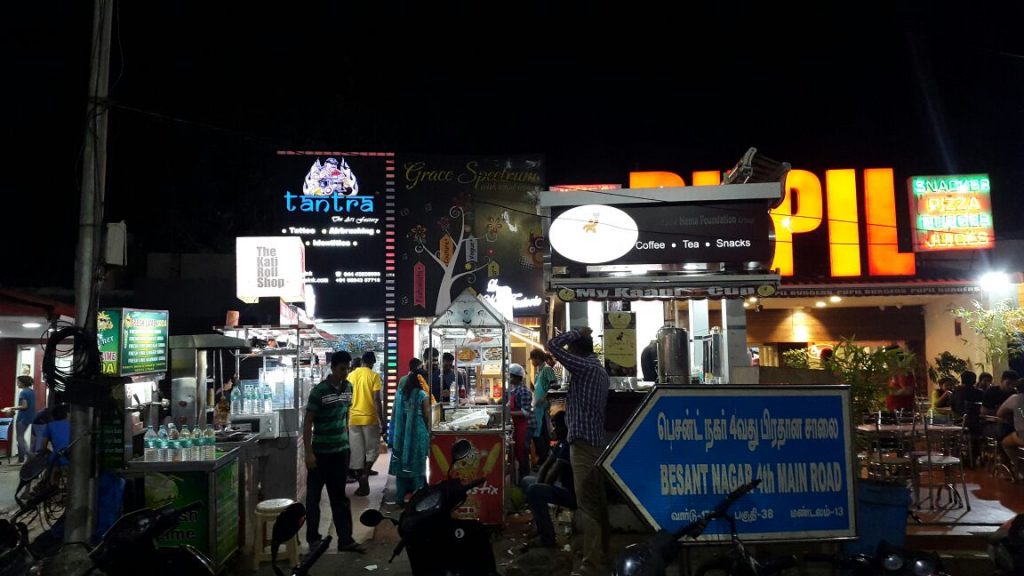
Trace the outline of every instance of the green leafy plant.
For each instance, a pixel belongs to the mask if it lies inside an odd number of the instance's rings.
[[[805,369],[810,368],[811,358],[810,348],[806,348],[801,348],[788,350],[782,353],[785,367]]]
[[[951,311],[954,316],[962,319],[984,342],[983,352],[985,357],[985,363],[979,368],[993,367],[1006,361],[1010,358],[1019,356],[1021,352],[1019,342],[1021,333],[1024,328],[1024,310],[1013,306],[1009,301],[1003,301],[986,309],[977,301],[972,301],[972,308],[958,308]]]
[[[915,367],[916,359],[914,354],[900,349],[873,348],[860,345],[852,338],[843,338],[840,343],[833,347],[831,356],[820,359],[814,356],[808,347],[784,352],[783,357],[787,366],[797,368],[814,368],[819,366],[833,373],[842,383],[850,385],[851,391],[852,414],[857,415],[883,409],[890,378],[901,375],[912,373]]]
[[[912,373],[916,363],[915,354],[896,348],[871,348],[860,345],[853,338],[844,338],[833,350],[833,355],[824,362],[827,368],[833,372],[840,381],[851,386],[851,402],[852,413],[856,415],[883,409],[890,378]]]
[[[942,378],[951,377],[958,380],[961,373],[968,370],[970,366],[967,361],[947,351],[945,351],[935,357],[933,363],[928,366],[928,376],[934,382],[938,383]]]

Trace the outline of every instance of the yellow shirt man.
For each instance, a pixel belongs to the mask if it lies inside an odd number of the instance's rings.
[[[382,389],[382,382],[379,374],[366,366],[355,369],[347,378],[352,385],[353,397],[349,413],[349,426],[366,426],[380,423],[377,408],[377,400]]]
[[[376,364],[376,357],[372,351],[367,351],[362,356],[362,366],[349,373],[348,380],[352,387],[352,402],[349,412],[350,467],[355,473],[360,485],[354,493],[357,497],[369,495],[368,477],[376,473],[372,468],[378,457],[381,438],[382,401],[381,394],[382,385],[380,375],[371,368]]]

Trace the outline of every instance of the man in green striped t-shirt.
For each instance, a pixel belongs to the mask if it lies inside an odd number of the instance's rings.
[[[312,550],[321,539],[320,530],[320,503],[323,489],[326,485],[338,537],[338,550],[364,553],[366,549],[352,538],[352,524],[349,500],[345,492],[350,457],[348,435],[348,412],[352,402],[352,391],[347,379],[351,361],[351,355],[345,351],[338,351],[331,356],[331,374],[311,390],[306,408],[304,427],[304,444],[307,473],[307,542]]]

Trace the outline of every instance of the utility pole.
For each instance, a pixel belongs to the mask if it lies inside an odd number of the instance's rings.
[[[97,310],[97,278],[103,235],[103,210],[106,164],[107,106],[113,4],[113,0],[94,0],[94,15],[91,54],[91,69],[85,127],[82,169],[80,219],[75,276],[76,325],[85,329],[87,333],[95,333]],[[91,407],[76,404],[71,406],[70,420],[72,440],[77,441],[71,451],[69,502],[66,519],[65,542],[91,542],[96,510],[95,466],[92,441],[93,411]],[[86,345],[97,346],[96,341]]]

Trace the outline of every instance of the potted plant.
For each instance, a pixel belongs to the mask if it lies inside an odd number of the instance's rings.
[[[1024,309],[1013,306],[1009,301],[1004,300],[986,309],[977,301],[972,301],[972,308],[956,308],[950,312],[965,322],[984,342],[983,352],[985,359],[984,365],[978,364],[983,369],[989,366],[994,372],[1011,358],[1019,356],[1021,352],[1021,334],[1024,329]]]
[[[942,378],[951,377],[958,381],[961,374],[969,369],[969,362],[947,351],[945,351],[935,357],[933,363],[928,366],[928,376],[934,383],[939,383]]]
[[[896,376],[913,373],[916,361],[914,354],[900,349],[879,347],[875,348],[867,347],[857,343],[853,338],[843,338],[832,350],[832,354],[821,358],[814,357],[808,348],[787,351],[783,355],[786,366],[807,368],[819,365],[824,369],[828,370],[842,383],[851,386],[851,414],[855,418],[862,414],[884,409],[889,380]]]

